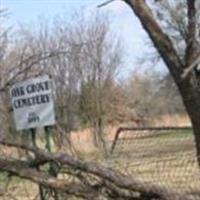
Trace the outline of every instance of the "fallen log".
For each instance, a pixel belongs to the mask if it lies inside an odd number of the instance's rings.
[[[147,199],[151,200],[155,199],[164,200],[192,200],[192,195],[182,194],[176,192],[164,187],[154,184],[145,183],[141,180],[134,176],[130,177],[112,169],[101,165],[94,162],[89,162],[77,159],[67,154],[63,153],[49,153],[35,147],[24,144],[22,144],[0,140],[0,144],[5,145],[10,147],[14,147],[19,148],[30,151],[35,154],[34,158],[23,161],[18,159],[0,158],[0,170],[10,173],[14,175],[51,188],[55,189],[64,193],[80,197],[84,199],[98,199],[98,196],[104,195],[108,199]],[[56,178],[51,176],[46,173],[41,171],[37,171],[35,168],[50,162],[54,162],[61,168],[70,167],[77,171],[86,175],[95,177],[98,181],[94,185],[92,182],[88,184],[78,181],[69,183],[68,180]],[[195,196],[195,200],[199,200],[200,197]]]

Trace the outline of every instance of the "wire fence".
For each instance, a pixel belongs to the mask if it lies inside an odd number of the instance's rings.
[[[154,184],[166,187],[173,191],[182,193],[200,194],[200,175],[196,155],[194,138],[193,136],[191,127],[150,127],[146,128],[119,128],[116,133],[114,141],[110,142],[111,150],[111,154],[108,160],[109,165],[121,171],[126,174],[131,175],[140,179],[145,183]],[[198,198],[192,198],[195,199],[199,199],[199,195]]]

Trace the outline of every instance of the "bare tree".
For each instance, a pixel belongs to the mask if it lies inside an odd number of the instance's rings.
[[[56,18],[54,24],[49,24],[45,22],[40,22],[39,30],[35,31],[32,30],[27,27],[22,27],[21,33],[23,40],[31,54],[37,53],[41,55],[47,52],[51,52],[54,56],[44,59],[37,63],[37,73],[48,73],[53,77],[55,84],[55,96],[57,116],[57,120],[67,133],[84,125],[92,127],[94,139],[94,144],[102,149],[106,149],[104,139],[104,126],[110,119],[114,110],[112,100],[116,98],[115,94],[116,86],[116,73],[121,63],[122,57],[121,47],[117,39],[112,38],[110,31],[110,24],[107,17],[98,13],[93,15],[93,20],[87,20],[91,17],[86,17],[82,14],[75,14],[76,18],[72,24],[61,18]],[[30,69],[28,73],[26,74],[30,75]]]
[[[80,108],[79,112],[83,122],[87,124],[93,128],[94,141],[95,145],[104,149],[105,149],[105,143],[103,138],[105,125],[110,113],[114,113],[111,108],[112,100],[112,95],[114,95],[114,89],[116,73],[121,63],[122,54],[121,53],[119,42],[112,39],[109,30],[109,23],[106,19],[106,16],[102,16],[98,14],[89,22],[88,22],[83,19],[81,19],[82,22],[78,24],[72,32],[76,36],[74,39],[76,44],[83,44],[79,52],[79,64],[76,66],[80,76]]]
[[[199,54],[198,43],[199,38],[198,34],[199,30],[197,26],[199,22],[197,12],[198,14],[197,6],[198,2],[194,0],[188,0],[187,3],[186,13],[182,17],[186,19],[186,33],[184,53],[184,58],[180,55],[176,47],[176,45],[167,33],[165,29],[163,29],[161,25],[153,14],[153,7],[151,8],[147,2],[142,0],[137,1],[135,0],[124,0],[131,8],[140,20],[143,27],[147,32],[153,43],[155,47],[158,51],[165,63],[174,79],[177,86],[181,95],[185,106],[191,120],[193,126],[196,144],[197,154],[198,161],[200,166],[200,138],[199,134],[200,128],[200,106],[199,101],[200,97],[199,82],[200,78],[199,74],[193,69],[183,80],[182,75],[186,69],[190,67]]]

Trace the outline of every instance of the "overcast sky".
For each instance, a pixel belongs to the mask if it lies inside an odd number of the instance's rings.
[[[92,12],[100,8],[96,6],[106,1],[104,0],[0,0],[0,7],[6,8],[9,10],[10,14],[9,18],[10,22],[14,27],[20,24],[28,23],[29,24],[37,21],[39,17],[43,17],[51,19],[55,16],[64,14],[66,17],[70,17],[76,10],[83,9],[87,12]],[[143,30],[138,20],[129,7],[123,2],[119,0],[117,0],[100,9],[104,12],[108,12],[111,16],[111,18],[113,25],[112,31],[119,36],[125,49],[125,66],[122,72],[125,75],[129,74],[136,64],[137,59],[143,54],[149,50],[146,47],[146,34]]]

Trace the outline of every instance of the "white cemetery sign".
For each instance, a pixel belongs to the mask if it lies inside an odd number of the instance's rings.
[[[16,125],[17,130],[27,129],[32,128],[46,126],[55,124],[55,119],[53,103],[52,92],[52,80],[48,77],[50,76],[41,76],[43,77],[39,77],[27,80],[23,82],[16,84],[10,89],[10,93],[12,100],[12,104],[14,112],[14,117]]]

